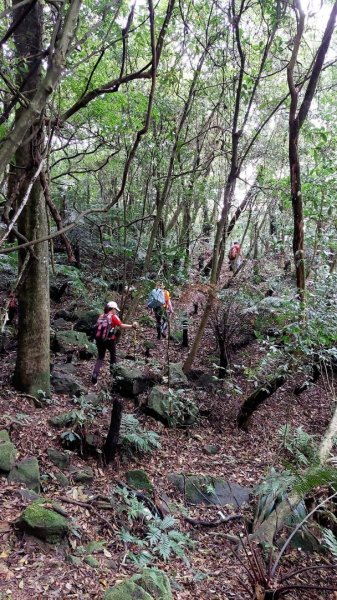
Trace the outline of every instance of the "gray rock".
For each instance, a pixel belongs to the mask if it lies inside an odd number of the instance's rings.
[[[48,448],[47,451],[49,457],[52,462],[61,469],[65,469],[69,468],[70,464],[70,459],[69,455],[59,451],[53,448]]]
[[[79,417],[82,413],[78,411],[74,410],[66,412],[65,412],[55,416],[51,418],[49,422],[54,426],[59,428],[63,427],[72,426],[78,423]]]
[[[169,481],[182,493],[183,493],[187,503],[194,504],[219,505],[230,505],[234,507],[238,507],[245,503],[249,502],[251,490],[247,487],[243,487],[235,483],[228,482],[222,478],[202,475],[180,474],[174,473],[168,476]]]
[[[140,369],[133,366],[132,367],[127,363],[119,363],[121,364],[114,365],[112,373],[114,380],[114,387],[122,396],[129,397],[135,397],[147,390],[149,387],[153,386],[160,376],[153,374],[143,373]]]
[[[54,370],[51,379],[51,383],[53,387],[54,393],[59,394],[64,394],[70,396],[80,396],[85,394],[87,390],[82,384],[82,383],[75,378],[70,374],[63,371]]]
[[[64,488],[69,486],[70,484],[68,477],[67,477],[61,472],[56,472],[55,475],[56,480],[60,486]]]
[[[11,470],[8,477],[8,482],[15,482],[24,484],[28,488],[38,493],[41,488],[39,467],[37,459],[34,457],[29,457],[31,458],[26,458],[17,463]]]
[[[59,319],[54,319],[54,320],[52,324],[52,328],[56,331],[58,331],[67,330],[68,326],[68,322],[62,318],[57,318]]]
[[[182,369],[182,363],[170,363],[169,367],[169,371],[170,385],[172,386],[177,385],[182,386],[189,385],[189,382],[187,377],[185,374]]]
[[[77,331],[82,332],[89,336],[93,335],[93,330],[97,320],[101,312],[100,310],[96,309],[90,309],[92,310],[85,311],[78,314],[78,319],[74,326],[74,330]]]
[[[59,319],[61,318],[66,321],[77,321],[78,319],[78,315],[73,312],[62,309],[55,313],[55,319]]]
[[[75,483],[91,483],[94,478],[94,473],[92,468],[91,467],[87,467],[83,469],[77,469],[72,471],[72,477]]]
[[[215,455],[219,453],[220,449],[221,448],[217,445],[213,445],[209,444],[211,445],[206,445],[203,450],[204,450],[205,454],[210,455]]]

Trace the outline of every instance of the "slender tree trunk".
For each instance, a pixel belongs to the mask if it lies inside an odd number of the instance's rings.
[[[18,292],[18,347],[14,378],[14,382],[17,388],[31,394],[36,394],[39,389],[49,395],[50,389],[49,296],[48,256],[48,242],[43,242],[34,247],[34,258],[31,257]],[[38,60],[42,50],[42,7],[38,2],[31,10],[16,30],[14,38],[17,57],[23,70],[18,72],[18,83],[21,83],[24,73],[25,65],[31,66],[33,60]],[[15,203],[20,206],[30,182],[36,171],[41,159],[43,144],[43,134],[40,121],[29,128],[15,154],[15,173],[25,173],[25,184],[20,187]],[[48,235],[47,216],[40,180],[37,179],[32,188],[27,202],[18,220],[18,231],[30,241]],[[32,75],[27,82],[24,92],[28,98],[32,98],[40,82],[40,67],[32,71]],[[19,252],[19,271],[23,265],[27,251],[23,250]],[[21,107],[16,114],[16,119],[21,119]],[[14,10],[14,18],[17,18],[21,9]],[[13,0],[14,7],[19,0]]]

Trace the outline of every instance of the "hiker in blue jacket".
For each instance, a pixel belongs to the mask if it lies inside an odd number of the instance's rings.
[[[162,329],[163,319],[165,311],[165,299],[163,286],[162,282],[157,282],[155,288],[150,292],[147,305],[149,309],[153,310],[155,317],[156,321],[157,339],[160,340],[162,336]]]

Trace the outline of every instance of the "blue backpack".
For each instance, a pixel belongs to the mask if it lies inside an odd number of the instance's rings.
[[[158,288],[154,288],[151,292],[148,299],[148,305],[147,303],[148,308],[153,309],[155,309],[161,307],[165,304],[165,300],[163,291]]]

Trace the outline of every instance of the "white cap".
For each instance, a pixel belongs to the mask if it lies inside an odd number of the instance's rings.
[[[107,303],[107,306],[108,308],[118,310],[116,311],[120,312],[120,310],[116,302],[115,301],[111,301]]]

